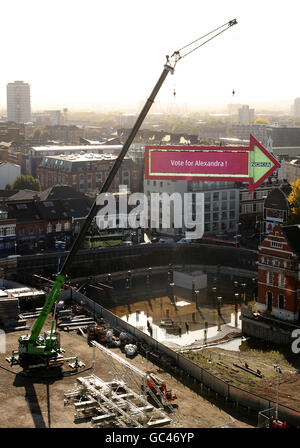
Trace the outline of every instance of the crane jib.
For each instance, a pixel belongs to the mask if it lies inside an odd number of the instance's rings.
[[[119,155],[111,169],[105,182],[98,194],[106,193],[109,189],[120,166],[128,150],[150,109],[157,95],[169,72],[174,73],[175,66],[177,62],[188,54],[216,37],[237,23],[236,18],[221,26],[201,37],[197,41],[217,31],[217,33],[201,44],[192,49],[196,41],[184,47],[186,51],[183,55],[175,51],[171,57],[167,56],[167,61],[161,74],[151,93],[137,119]],[[52,288],[46,299],[45,304],[39,317],[33,326],[29,340],[32,342],[36,342],[47,317],[50,312],[54,302],[58,299],[60,291],[65,279],[65,275],[69,272],[70,267],[75,256],[93,219],[99,210],[99,207],[95,200],[84,223],[67,256]]]

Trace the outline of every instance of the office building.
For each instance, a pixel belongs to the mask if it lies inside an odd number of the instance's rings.
[[[31,113],[30,90],[30,85],[21,81],[14,81],[16,82],[7,84],[7,119],[12,122],[19,123],[25,123],[31,121]]]

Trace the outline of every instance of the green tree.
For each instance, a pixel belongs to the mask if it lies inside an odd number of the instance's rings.
[[[35,191],[41,191],[41,186],[39,180],[29,175],[20,175],[11,186],[12,189],[20,190],[25,189],[27,189]]]
[[[291,192],[287,198],[291,208],[291,211],[288,217],[288,224],[296,224],[300,223],[300,178],[298,178],[295,182],[291,182],[292,191]]]

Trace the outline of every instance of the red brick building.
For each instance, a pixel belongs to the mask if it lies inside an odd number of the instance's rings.
[[[68,185],[78,192],[87,193],[91,193],[98,192],[100,188],[106,179],[111,168],[116,158],[116,155],[90,153],[92,154],[79,154],[63,155],[44,157],[41,163],[37,169],[37,176],[40,181],[42,190],[56,185]],[[121,166],[115,178],[110,191],[118,191],[119,185],[126,185],[131,192],[137,192],[140,185],[140,178],[141,174],[138,166],[134,163],[132,159],[127,157],[123,161]]]
[[[258,312],[275,317],[284,321],[294,322],[300,320],[300,225],[282,226],[276,224],[273,229],[264,240],[259,248],[258,265]]]

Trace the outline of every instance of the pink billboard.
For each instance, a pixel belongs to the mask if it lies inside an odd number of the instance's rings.
[[[225,177],[229,176],[234,177],[244,178],[248,177],[249,158],[248,151],[244,148],[237,148],[232,151],[225,150],[220,147],[188,147],[147,147],[145,155],[145,178],[148,179],[204,179],[212,177]]]

